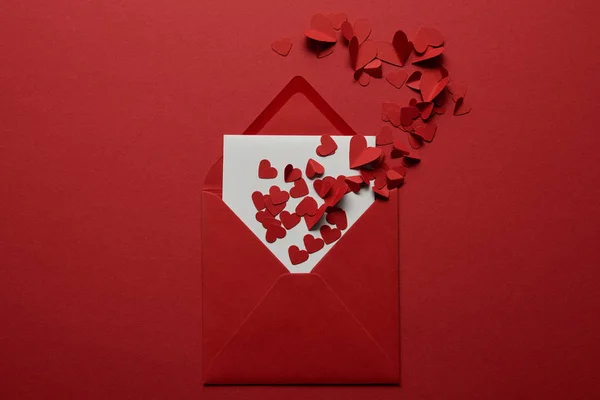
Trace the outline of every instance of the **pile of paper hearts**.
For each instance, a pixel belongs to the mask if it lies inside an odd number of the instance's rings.
[[[376,147],[369,147],[364,136],[356,135],[351,138],[348,159],[350,168],[356,170],[358,174],[351,176],[325,176],[325,168],[317,161],[311,158],[307,162],[304,175],[312,184],[319,198],[315,199],[309,195],[308,185],[300,169],[289,164],[283,169],[284,181],[291,186],[283,189],[276,185],[271,186],[267,194],[256,191],[252,193],[252,201],[257,211],[256,218],[265,230],[265,239],[269,244],[285,237],[287,230],[291,230],[303,220],[309,230],[313,229],[324,216],[328,225],[324,224],[319,228],[320,238],[308,233],[303,239],[303,249],[296,245],[288,247],[289,258],[294,266],[307,260],[309,255],[338,240],[348,225],[345,211],[340,206],[340,200],[349,193],[358,193],[362,187],[371,188],[378,199],[383,200],[390,198],[390,190],[398,188],[404,183],[406,168],[415,165],[420,161],[419,157],[400,144],[391,140],[391,132],[380,132],[376,138]],[[315,153],[320,157],[326,157],[335,153],[338,147],[334,139],[328,135],[323,135]],[[258,167],[258,178],[263,179],[275,179],[279,173],[271,164],[269,160],[262,159]],[[293,210],[286,210],[289,197],[302,199]]]
[[[438,128],[436,120],[446,112],[448,96],[454,103],[451,108],[454,115],[463,115],[470,112],[471,108],[465,101],[467,86],[463,83],[451,81],[447,70],[442,64],[445,43],[443,35],[436,29],[424,27],[419,30],[411,42],[402,30],[397,30],[390,41],[375,41],[371,39],[372,28],[368,20],[360,18],[350,23],[345,13],[333,13],[331,14],[315,14],[310,20],[310,28],[304,31],[304,36],[308,37],[309,49],[315,50],[319,58],[330,55],[338,41],[347,44],[349,55],[350,66],[354,72],[354,79],[362,86],[368,86],[372,78],[379,79],[384,77],[384,67],[393,69],[385,74],[386,81],[397,89],[406,86],[420,95],[420,99],[414,98],[404,107],[394,102],[384,102],[382,106],[382,120],[408,133],[406,141],[414,149],[420,148],[424,142],[432,142]],[[291,40],[286,38],[272,43],[273,50],[284,56],[288,55],[292,46]],[[406,71],[403,67],[412,64],[412,71]]]

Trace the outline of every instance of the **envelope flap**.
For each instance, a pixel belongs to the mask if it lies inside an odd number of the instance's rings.
[[[310,84],[302,76],[295,76],[251,124],[243,134],[305,134],[309,135],[334,134],[352,135],[356,133]],[[206,177],[203,190],[208,191],[220,196],[222,191],[222,156],[211,168]]]
[[[282,275],[264,298],[211,363],[207,376],[207,384],[325,384],[393,384],[399,381],[398,372],[391,361],[364,328],[351,314],[320,276],[313,274]]]

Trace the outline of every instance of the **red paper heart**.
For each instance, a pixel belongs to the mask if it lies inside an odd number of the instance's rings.
[[[363,135],[355,135],[350,138],[349,153],[349,165],[352,167],[355,163],[355,161],[362,153],[367,147],[367,141]]]
[[[304,34],[307,37],[313,40],[320,42],[331,43],[335,43],[337,40],[336,34],[331,20],[322,14],[315,14],[311,20],[311,29],[305,31]]]
[[[352,65],[355,71],[363,68],[373,60],[377,57],[377,44],[372,41],[366,41],[359,46],[359,41],[355,36],[350,40],[349,47],[350,56]]]
[[[358,79],[358,83],[363,87],[365,87],[369,85],[371,80],[370,76],[367,74],[360,74],[359,78]],[[362,71],[364,70],[359,70]]]
[[[417,154],[413,153],[411,153],[404,156],[403,161],[405,166],[412,166],[419,163],[421,159],[420,158]]]
[[[396,171],[392,169],[391,169],[386,172],[387,178],[387,187],[390,189],[394,189],[400,187],[404,181],[404,175],[403,175]]]
[[[414,134],[422,139],[427,142],[431,142],[433,139],[437,130],[437,126],[435,122],[431,122],[427,124],[422,124],[415,127],[415,132]]]
[[[253,192],[251,197],[254,205],[257,210],[259,211],[265,209],[264,195],[259,191],[254,191],[256,192]]]
[[[297,169],[299,168],[295,168],[290,164],[288,164],[284,169],[284,181],[288,183],[295,181],[301,178],[302,174],[301,170]]]
[[[282,226],[275,224],[269,224],[266,228],[265,238],[268,243],[272,243],[276,241],[277,239],[281,239],[285,237],[286,235],[286,230]]]
[[[402,63],[392,43],[387,42],[383,42],[379,41],[381,42],[376,42],[378,50],[377,54],[377,58],[382,61],[396,66],[402,66]]]
[[[323,239],[319,238],[315,238],[312,234],[308,234],[304,236],[303,241],[306,249],[309,254],[312,254],[320,250],[324,247],[324,243]]]
[[[422,76],[422,72],[420,71],[415,71],[407,78],[406,85],[408,87],[415,90],[420,90],[420,83]]]
[[[294,186],[290,189],[289,193],[292,198],[300,198],[307,195],[309,192],[309,190],[305,180],[304,179],[301,179],[294,181]]]
[[[442,115],[446,112],[446,107],[443,105],[439,106],[434,106],[433,110],[433,114]]]
[[[297,265],[304,262],[308,259],[309,255],[307,251],[303,250],[300,250],[297,246],[293,245],[288,248],[288,254],[292,265]]]
[[[318,146],[316,150],[317,155],[324,157],[334,154],[338,147],[336,143],[330,135],[322,135],[320,139],[321,145]]]
[[[403,31],[399,30],[395,32],[393,39],[392,44],[398,56],[400,63],[400,67],[404,64],[412,52],[413,48],[413,43],[408,40],[406,35]]]
[[[272,50],[276,52],[278,54],[284,57],[288,55],[291,49],[293,44],[290,38],[283,38],[273,42],[271,45]]]
[[[272,179],[277,177],[277,171],[273,166],[272,168],[271,164],[269,160],[264,159],[260,161],[258,171],[258,175],[260,179]]]
[[[385,171],[381,169],[373,170],[373,174],[375,178],[373,185],[373,188],[380,189],[381,189],[387,185],[387,176]]]
[[[300,221],[301,217],[295,213],[290,213],[286,211],[282,211],[279,216],[280,219],[285,229],[289,230],[296,226]]]
[[[459,97],[455,104],[454,113],[455,116],[463,115],[469,113],[471,110],[471,106],[465,103],[464,99],[465,98],[461,97]]]
[[[376,139],[376,145],[379,146],[387,145],[392,143],[393,141],[393,136],[391,128],[388,126],[382,126],[379,133],[377,134]]]
[[[340,238],[341,236],[341,230],[340,230],[336,228],[332,228],[328,225],[324,225],[320,228],[320,232],[322,237],[326,244],[330,244],[334,242]]]
[[[440,47],[436,48],[428,47],[428,48],[425,53],[421,54],[423,55],[418,55],[413,59],[412,63],[415,64],[428,60],[432,59],[440,55],[444,52],[444,47]]]
[[[393,143],[393,149],[391,153],[392,158],[398,158],[410,153],[410,150],[405,146],[399,140],[395,140]]]
[[[326,16],[331,20],[334,29],[339,31],[343,22],[347,21],[347,15],[344,13],[331,13]]]
[[[386,187],[388,186],[384,186],[384,187],[380,189],[376,188],[373,188],[373,192],[378,196],[382,198],[387,200],[389,197],[390,193],[388,188]]]
[[[408,136],[408,141],[410,145],[413,149],[418,149],[422,147],[423,143],[422,139],[416,136],[411,133],[409,133]]]
[[[364,67],[364,71],[372,77],[373,77],[378,79],[382,77],[382,63],[379,59],[375,59],[370,62]]]
[[[338,185],[332,189],[331,193],[327,198],[325,201],[325,205],[328,207],[335,206],[345,195],[348,191],[348,187],[346,183],[345,182],[342,184]]]
[[[344,38],[348,41],[350,41],[354,35],[354,29],[352,25],[349,21],[345,21],[341,24],[340,29]]]
[[[332,207],[328,212],[326,217],[326,221],[331,224],[335,225],[339,229],[344,231],[347,227],[347,217],[345,212],[343,209],[336,207]]]
[[[446,77],[438,81],[434,73],[425,73],[421,78],[420,85],[420,89],[422,98],[424,102],[432,102],[445,88],[449,81],[449,77]]]
[[[284,203],[288,201],[290,196],[288,192],[284,190],[281,190],[278,186],[274,185],[272,186],[271,186],[269,190],[269,194],[271,202],[275,205],[278,205]]]
[[[420,54],[425,52],[428,46],[437,47],[443,45],[444,41],[442,34],[436,29],[423,27],[424,28],[420,28],[415,37],[414,44],[414,48],[416,52]]]
[[[369,22],[365,19],[358,19],[354,22],[353,31],[353,35],[356,36],[360,44],[364,43],[370,35],[371,31],[371,26]]]
[[[286,206],[286,202],[279,204],[274,204],[271,199],[269,195],[265,195],[265,203],[267,211],[274,217],[278,215],[280,212],[284,210]]]
[[[350,165],[350,168],[358,168],[363,167],[378,160],[381,157],[382,153],[381,149],[374,147],[367,147],[354,161],[354,163]]]
[[[313,216],[316,214],[318,207],[317,203],[313,197],[307,196],[299,202],[295,209],[295,213],[300,216],[304,216],[306,215]]]
[[[317,225],[317,224],[324,214],[327,207],[327,206],[328,205],[324,204],[322,206],[317,209],[314,215],[305,215],[304,218],[306,225],[308,230],[310,230]]]
[[[426,120],[432,115],[434,104],[433,102],[418,102],[414,104],[419,110],[421,119]]]
[[[361,177],[362,177],[364,182],[368,185],[370,184],[370,181],[374,180],[374,178],[373,171],[371,170],[361,169],[360,172]]]
[[[351,177],[346,177],[345,181],[349,188],[352,192],[357,193],[360,191],[361,187],[364,182],[362,176],[349,176]]]
[[[403,107],[400,111],[400,121],[401,125],[405,126],[409,126],[412,125],[413,121],[414,120],[420,116],[420,114],[419,110],[415,107]]]
[[[399,69],[391,72],[386,75],[386,80],[392,85],[398,89],[399,89],[403,86],[407,79],[407,73],[403,70]]]
[[[331,184],[324,180],[318,179],[313,182],[313,186],[316,192],[319,196],[320,197],[324,199],[332,188]]]
[[[312,179],[316,176],[318,175],[322,175],[324,172],[324,167],[319,163],[311,158],[311,159],[308,160],[305,171],[306,176],[310,179]]]
[[[265,220],[267,217],[272,218],[271,214],[267,211],[258,211],[255,215],[256,220],[262,224]]]

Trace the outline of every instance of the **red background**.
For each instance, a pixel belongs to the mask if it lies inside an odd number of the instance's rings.
[[[0,15],[0,238],[1,271],[0,396],[4,399],[42,398],[277,399],[495,399],[518,398],[587,399],[599,396],[600,258],[597,247],[600,218],[600,136],[595,125],[599,106],[597,7],[590,1],[543,0],[402,2],[364,1],[149,1],[4,1]],[[443,116],[435,142],[422,153],[424,160],[401,191],[401,387],[202,387],[200,377],[200,192],[204,176],[221,151],[222,134],[242,132],[293,75],[302,74],[356,130],[371,134],[380,126],[379,111],[382,100],[408,101],[408,89],[397,91],[382,80],[363,88],[353,83],[342,46],[322,61],[302,51],[302,31],[315,11],[340,11],[372,21],[375,40],[389,39],[398,27],[413,35],[421,24],[440,28],[447,41],[447,64],[451,77],[468,83],[473,112],[465,117]],[[296,45],[285,59],[273,53],[268,44],[282,36],[292,36]]]

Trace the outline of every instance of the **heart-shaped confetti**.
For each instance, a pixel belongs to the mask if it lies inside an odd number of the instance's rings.
[[[456,103],[459,98],[464,98],[466,95],[467,90],[467,86],[465,83],[455,82],[457,81],[453,81],[448,83],[447,88],[448,92],[453,95],[452,96],[452,100]]]
[[[337,228],[332,228],[328,225],[323,225],[320,229],[320,233],[325,243],[329,245],[337,240],[341,237],[341,232],[342,231]]]
[[[398,140],[393,141],[393,149],[391,155],[393,158],[397,158],[402,157],[410,153],[410,150]]]
[[[316,176],[322,175],[324,172],[324,167],[319,163],[313,159],[312,158],[308,160],[305,171],[306,176],[310,179],[312,179]]]
[[[379,133],[376,136],[376,144],[377,146],[381,146],[391,144],[393,143],[393,136],[391,128],[388,126],[382,126]]]
[[[315,14],[311,20],[311,28],[305,31],[304,35],[310,39],[320,42],[331,43],[335,43],[337,40],[337,36],[335,32],[333,24],[330,19],[322,14]]]
[[[302,177],[302,173],[300,169],[292,167],[294,166],[290,164],[288,164],[284,169],[284,181],[288,183],[295,181],[301,178]]]
[[[378,160],[381,157],[382,153],[381,149],[376,147],[367,147],[357,158],[353,160],[353,162],[350,166],[350,168],[358,168],[363,167]]]
[[[386,172],[387,178],[387,187],[390,189],[394,189],[399,187],[403,184],[404,180],[404,175],[403,175],[396,171],[392,169],[391,169]]]
[[[399,69],[389,73],[386,75],[386,79],[390,84],[398,89],[399,89],[403,86],[406,81],[408,76],[407,73],[403,70]]]
[[[426,52],[421,55],[417,55],[413,60],[412,63],[415,64],[438,57],[440,55],[444,52],[444,47],[440,47],[436,48],[429,47],[426,51]]]
[[[274,185],[270,187],[269,192],[269,196],[270,200],[274,205],[278,205],[284,203],[288,201],[290,196],[288,192],[284,190],[281,190],[278,186]]]
[[[334,207],[327,212],[326,221],[331,224],[336,226],[339,230],[345,230],[347,227],[347,217],[345,212],[342,208]]]
[[[338,147],[336,143],[330,135],[322,135],[320,139],[321,144],[317,147],[316,151],[317,155],[324,157],[334,154]]]
[[[417,164],[421,161],[420,157],[416,154],[415,153],[411,153],[404,156],[403,161],[405,166],[412,166]]]
[[[271,165],[270,161],[265,159],[264,159],[260,161],[258,171],[258,177],[261,179],[273,179],[277,177],[277,170],[273,167]]]
[[[284,210],[286,206],[285,202],[278,204],[274,204],[271,199],[269,195],[265,196],[265,203],[267,211],[274,217],[278,215],[280,212]]]
[[[293,228],[300,222],[301,218],[300,216],[295,213],[290,213],[287,211],[282,211],[279,216],[280,219],[285,229],[289,230]]]
[[[378,79],[382,77],[382,64],[380,60],[376,59],[374,59],[374,60],[370,62],[364,67],[364,71],[372,77],[377,78],[379,78]]]
[[[471,107],[467,104],[465,102],[463,97],[459,97],[455,104],[454,113],[455,116],[465,115],[471,111]]]
[[[303,237],[303,241],[305,246],[306,251],[310,254],[312,254],[320,250],[324,247],[324,240],[320,238],[315,238],[312,234],[308,234]]]
[[[429,46],[434,47],[438,47],[443,45],[444,41],[442,34],[437,30],[432,28],[422,27],[417,33],[413,42],[415,51],[420,54],[425,52]]]
[[[429,73],[425,74],[421,77],[420,86],[421,95],[424,102],[432,102],[445,88],[449,81],[449,77],[443,78],[439,82],[434,74]]]
[[[276,241],[278,239],[283,239],[286,235],[286,229],[276,224],[271,224],[266,227],[266,229],[265,238],[268,243],[272,243]]]
[[[417,136],[412,134],[413,133],[409,133],[408,136],[408,141],[410,145],[413,149],[418,149],[422,147],[423,143],[422,139]]]
[[[366,74],[360,74],[358,79],[357,79],[359,84],[363,87],[369,86],[371,79],[369,75],[365,73]],[[364,70],[360,70],[361,72]]]
[[[419,137],[423,140],[427,142],[431,142],[433,139],[437,130],[437,125],[433,122],[429,122],[431,123],[418,125],[415,129],[415,130],[414,134]]]
[[[399,62],[402,67],[412,52],[413,50],[413,43],[409,41],[406,35],[403,31],[399,30],[395,32],[392,43],[393,47],[396,52]]]
[[[290,189],[289,193],[292,198],[299,198],[303,197],[309,193],[309,191],[308,186],[305,180],[301,178],[295,181],[294,182],[294,186]]]
[[[387,176],[385,171],[381,169],[377,169],[373,171],[373,174],[375,178],[374,180],[373,187],[377,189],[381,189],[387,185]]]
[[[415,71],[407,78],[406,82],[406,86],[414,90],[420,90],[420,83],[422,76],[422,72],[420,71]]]
[[[409,126],[412,125],[413,121],[414,120],[420,116],[420,114],[419,110],[415,107],[412,107],[408,106],[410,107],[405,107],[401,108],[400,113],[400,121],[401,125],[405,126]]]
[[[357,19],[354,23],[353,30],[353,34],[358,38],[359,44],[363,43],[367,40],[371,33],[371,26],[367,19]]]
[[[307,251],[303,250],[301,250],[295,245],[293,245],[288,248],[288,252],[289,258],[292,264],[293,265],[297,265],[302,263],[308,260],[309,255]]]
[[[271,45],[272,50],[278,54],[284,57],[288,55],[291,49],[293,44],[290,38],[283,38],[273,42]]]
[[[377,57],[377,44],[374,42],[369,40],[359,45],[359,41],[355,35],[350,41],[349,46],[349,50],[350,54],[351,64],[355,71],[362,69],[373,60]]]
[[[314,198],[308,196],[303,199],[298,204],[295,209],[295,213],[300,216],[304,216],[306,215],[313,216],[316,214],[318,207],[317,203]]]
[[[316,192],[319,196],[320,197],[324,199],[330,191],[332,188],[331,184],[327,181],[319,179],[318,179],[313,182],[313,186]]]
[[[415,105],[419,110],[421,119],[425,120],[429,119],[432,114],[434,106],[434,102],[419,102],[415,103]]]
[[[387,200],[389,197],[390,193],[389,189],[385,186],[384,187],[379,189],[377,188],[373,188],[374,193],[379,197]]]
[[[397,66],[402,66],[402,63],[392,43],[380,41],[376,42],[378,50],[377,54],[377,58],[383,62]]]
[[[350,139],[349,152],[349,166],[355,165],[355,161],[362,153],[367,147],[367,143],[366,138],[362,135],[355,135]]]
[[[345,181],[349,188],[352,192],[357,193],[360,191],[361,187],[364,183],[363,178],[360,176],[349,176],[351,177],[346,177]]]
[[[325,213],[327,206],[328,205],[324,204],[322,206],[317,209],[314,215],[305,215],[304,218],[308,230],[310,230],[314,228]]]
[[[259,211],[265,209],[266,206],[264,200],[264,196],[260,191],[256,191],[252,193],[251,197],[254,205],[258,212]]]

